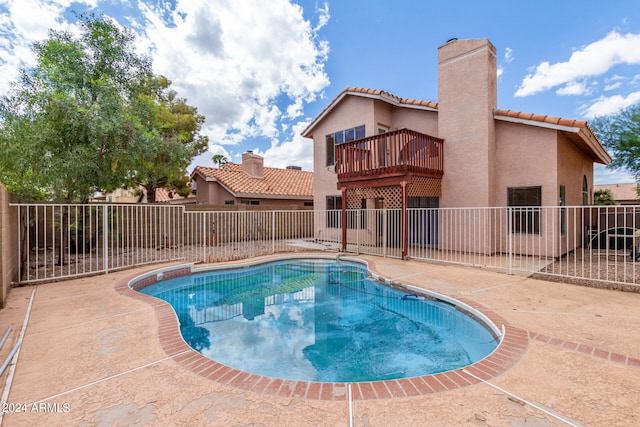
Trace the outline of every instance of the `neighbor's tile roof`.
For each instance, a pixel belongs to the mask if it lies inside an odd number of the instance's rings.
[[[197,173],[208,180],[215,179],[230,190],[235,196],[272,197],[278,196],[287,197],[304,197],[313,198],[313,173],[299,170],[264,167],[263,172],[264,178],[257,178],[251,177],[244,172],[241,164],[228,163],[221,168],[213,168],[200,166],[196,167],[192,175]]]
[[[175,191],[164,188],[157,188],[156,191],[155,198],[156,196],[156,202],[163,202],[180,199],[183,199],[184,197],[180,195],[176,192]]]
[[[594,186],[594,191],[603,190],[609,190],[611,193],[614,200],[619,201],[633,201],[638,200],[638,183],[619,183],[617,184],[602,184]]]

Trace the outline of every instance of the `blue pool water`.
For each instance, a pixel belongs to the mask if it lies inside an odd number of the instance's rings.
[[[370,278],[364,265],[345,261],[312,259],[280,261],[236,269],[212,271],[165,280],[145,288],[141,292],[168,301],[176,311],[183,337],[192,348],[210,358],[234,368],[262,375],[284,379],[329,382],[355,382],[413,377],[461,368],[483,358],[494,350],[499,342],[486,327],[447,303],[414,296],[409,292],[388,287]]]

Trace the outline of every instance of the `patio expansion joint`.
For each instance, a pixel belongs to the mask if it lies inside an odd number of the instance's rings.
[[[135,310],[128,311],[92,319],[84,322],[76,323],[67,326],[63,326],[55,329],[51,329],[29,333],[28,336],[35,336],[43,334],[49,334],[54,331],[58,331],[75,328],[79,326],[95,323],[115,318],[152,310],[152,307],[142,307]]]
[[[78,391],[91,387],[134,372],[157,365],[163,362],[170,360],[176,356],[168,356],[149,363],[103,378],[88,383],[50,396],[43,398],[33,402],[33,404],[39,405],[41,403],[49,401],[69,394]]]

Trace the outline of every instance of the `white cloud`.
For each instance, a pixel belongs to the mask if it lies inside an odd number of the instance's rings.
[[[155,72],[167,76],[172,82],[172,88],[208,119],[202,131],[209,136],[212,146],[239,144],[247,138],[266,138],[277,144],[281,122],[294,120],[301,116],[305,104],[313,102],[330,83],[324,67],[329,51],[328,42],[320,39],[317,31],[326,25],[330,17],[327,2],[315,9],[315,24],[304,19],[302,7],[290,0],[245,0],[241,1],[209,0],[176,0],[175,5],[168,1],[140,0],[133,3],[122,2],[114,19],[137,32],[138,49],[151,55]],[[9,83],[17,80],[20,68],[35,64],[31,48],[34,41],[46,39],[49,29],[75,28],[64,17],[71,10],[94,9],[103,4],[113,8],[112,0],[0,0],[0,73],[3,77],[0,82],[0,94],[8,93]]]
[[[166,10],[146,4],[140,6],[144,16],[144,31],[142,43],[153,51],[154,68],[157,73],[169,76],[179,94],[198,107],[200,113],[206,115],[210,139],[216,144],[236,144],[246,137],[265,137],[273,140],[278,137],[278,119],[300,116],[303,104],[314,100],[330,82],[323,68],[328,52],[327,44],[318,40],[310,22],[304,20],[301,7],[286,0],[263,1],[259,0],[247,0],[240,2],[212,2],[205,0],[178,0],[169,21],[165,18]],[[327,23],[328,8],[320,9],[318,28]],[[275,104],[284,100],[284,112]]]
[[[299,134],[307,127],[308,122],[301,122],[292,127],[291,132],[291,140],[273,145],[262,154],[265,159],[265,166],[282,168],[293,165],[302,167],[302,170],[313,171],[313,143],[310,139],[304,138]]]
[[[626,108],[639,102],[640,102],[640,91],[628,94],[627,96],[617,95],[609,97],[602,96],[598,98],[591,104],[585,104],[580,107],[581,114],[588,119],[617,113]]]
[[[506,49],[505,47],[505,54],[504,56],[505,62],[509,63],[513,61],[514,59],[513,55],[513,51],[511,48],[507,47]]]
[[[559,95],[585,95],[591,93],[591,89],[587,86],[585,82],[581,81],[574,81],[568,83],[563,87],[558,89],[556,92]]]
[[[616,83],[612,83],[605,86],[604,89],[605,91],[609,91],[617,89],[621,87],[623,83],[619,82],[614,82]]]
[[[546,61],[539,64],[533,73],[526,75],[514,96],[519,97],[528,96],[557,86],[569,84],[586,77],[597,76],[603,74],[618,64],[640,64],[640,34],[621,34],[614,30],[604,38],[573,52],[568,61],[552,64]]]

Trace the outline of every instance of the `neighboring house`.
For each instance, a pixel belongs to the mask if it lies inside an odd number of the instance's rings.
[[[298,209],[313,206],[313,172],[303,171],[298,167],[291,166],[285,169],[264,167],[262,157],[251,152],[247,152],[242,154],[242,164],[227,163],[220,168],[197,166],[191,174],[192,184],[196,192],[196,199],[199,204],[218,205],[256,205],[273,209]]]
[[[636,205],[639,203],[638,196],[638,183],[620,183],[618,184],[603,184],[594,186],[594,193],[601,190],[609,190],[613,199],[617,204],[624,205]]]
[[[497,83],[496,50],[487,39],[458,40],[454,39],[440,47],[438,53],[438,102],[400,98],[384,91],[348,87],[335,97],[302,133],[302,137],[313,138],[314,156],[314,200],[316,209],[342,209],[342,221],[330,221],[316,226],[316,235],[327,235],[330,228],[341,228],[343,248],[355,232],[353,224],[346,224],[346,209],[375,208],[401,209],[402,215],[402,257],[406,256],[408,242],[407,209],[414,207],[443,208],[472,207],[532,207],[590,204],[593,191],[593,163],[607,164],[612,160],[586,122],[497,109]],[[513,220],[513,232],[538,236],[542,233],[539,211],[531,209]],[[493,247],[473,248],[470,243],[438,242],[437,233],[433,233],[424,243],[447,245],[449,249],[493,252]],[[437,215],[432,215],[426,229],[442,227]],[[368,230],[368,234],[380,235],[375,231]],[[488,232],[494,225],[487,223]]]
[[[103,201],[109,203],[147,203],[146,190],[143,186],[137,190],[120,188],[101,196],[93,198],[98,201]],[[183,204],[195,203],[195,199],[190,198],[192,197],[185,198],[174,191],[164,188],[160,188],[156,190],[156,203]]]

